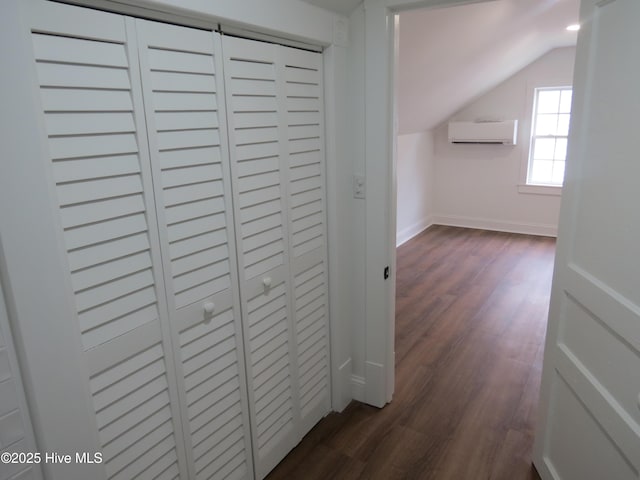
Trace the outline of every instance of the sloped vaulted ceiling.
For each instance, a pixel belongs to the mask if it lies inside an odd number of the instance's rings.
[[[461,6],[408,10],[400,13],[399,58],[399,71],[396,83],[398,107],[398,129],[400,134],[418,132],[434,128],[468,103],[486,92],[554,48],[576,45],[577,33],[565,31],[566,25],[578,22],[579,0],[504,0],[482,1]],[[347,16],[363,0],[302,0],[315,5]]]
[[[575,45],[577,34],[565,31],[566,26],[578,21],[579,0],[497,0],[488,2],[445,8],[406,11],[400,14],[399,57],[399,70],[396,84],[397,90],[399,133],[411,133],[431,129],[444,121],[469,102],[497,85],[553,48]]]

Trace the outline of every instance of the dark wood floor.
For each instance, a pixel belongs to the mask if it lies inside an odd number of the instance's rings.
[[[396,331],[396,388],[392,403],[380,410],[353,401],[343,413],[329,415],[319,423],[269,476],[269,480],[361,479],[530,480],[539,478],[530,464],[555,244],[554,239],[448,227],[434,226],[398,249]]]

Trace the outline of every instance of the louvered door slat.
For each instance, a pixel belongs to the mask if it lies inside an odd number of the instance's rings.
[[[291,173],[290,180],[295,182],[303,179],[312,178],[322,175],[322,168],[320,162],[316,163],[303,165],[297,165],[291,168]]]
[[[220,228],[200,234],[174,241],[171,246],[170,252],[176,263],[183,257],[211,248],[216,248],[225,244],[226,240],[225,231]]]
[[[58,196],[60,205],[63,206],[88,202],[110,198],[134,195],[142,192],[142,185],[140,181],[139,175],[123,175],[118,182],[114,182],[110,179],[88,180],[81,183],[63,184],[59,184],[58,189]]]
[[[150,432],[155,430],[170,420],[170,410],[165,406],[154,412],[150,412],[149,416],[136,425],[124,435],[118,438],[118,440],[105,445],[103,453],[110,458],[115,457],[136,443],[140,437],[143,437]]]
[[[175,151],[167,151],[159,153],[159,164],[163,170],[168,170],[173,168],[177,168],[207,164],[219,163],[221,161],[220,156],[220,149],[216,147],[204,147],[204,148]]]
[[[76,90],[58,89],[50,87],[42,87],[42,98],[43,110],[46,112],[61,112],[68,111],[89,112],[102,111],[106,112],[117,111],[131,111],[131,99],[126,90],[102,90],[98,89],[90,90],[82,86]]]
[[[237,377],[238,373],[236,365],[232,364],[226,368],[222,369],[206,380],[193,388],[193,397],[197,399],[196,401],[206,398],[209,393]]]
[[[166,41],[167,46],[156,46],[148,51],[149,62],[153,66],[153,70],[157,72],[175,72],[193,74],[214,74],[214,68],[210,53],[204,52],[193,52],[174,50],[168,48],[177,48],[174,44]],[[193,49],[193,44],[188,46]]]
[[[279,172],[278,157],[271,157],[271,158],[252,160],[239,163],[237,169],[239,178],[240,178],[272,172]]]
[[[239,478],[252,478],[253,472],[250,441],[248,411],[238,292],[233,287],[237,282],[225,122],[224,97],[217,97],[223,85],[216,33],[139,20],[136,24],[142,50],[140,55],[152,168],[154,177],[163,263],[168,280],[168,298],[181,391],[182,415],[186,428],[190,479],[223,478],[231,471]],[[212,312],[205,312],[205,305],[210,305]]]
[[[290,156],[290,162],[289,164],[292,168],[311,164],[316,163],[321,163],[321,153],[318,149],[314,151],[298,152],[294,155]]]
[[[219,338],[217,336],[215,345],[207,348],[192,357],[184,357],[185,384],[189,384],[190,376],[193,374],[204,368],[208,368],[209,365],[215,365],[218,359],[225,357],[228,353],[233,351],[234,347],[234,339],[230,336]],[[186,388],[189,392],[192,389]],[[227,329],[227,335],[229,335],[229,331]]]
[[[319,111],[288,111],[289,126],[308,125],[321,125],[321,116]]]
[[[151,259],[147,252],[142,252],[125,258],[73,273],[71,279],[75,290],[79,291],[94,287],[105,281],[112,281],[118,278],[125,277],[144,270],[148,270],[152,265]]]
[[[126,175],[140,172],[139,166],[135,155],[119,155],[114,157],[103,156],[98,158],[82,159],[78,161],[56,162],[53,166],[53,170],[55,181],[61,183],[96,178],[104,178],[122,175]],[[85,126],[88,120],[80,119],[77,123],[81,135],[83,133],[80,125]]]
[[[140,131],[141,99],[135,44],[128,43],[133,36],[123,17],[66,5],[43,3],[33,6],[33,22],[38,33],[32,33],[34,59],[38,78],[59,218],[80,335],[79,349],[94,368],[87,379],[96,421],[96,437],[100,440],[104,455],[103,472],[108,479],[142,477],[172,469],[180,474],[186,472],[177,407],[177,394],[168,345],[162,332],[165,327],[164,286],[160,265],[146,144],[146,132]],[[112,36],[101,40],[102,24],[112,26]],[[155,463],[163,458],[163,468],[159,472]]]
[[[94,65],[103,68],[114,67],[127,70],[129,66],[126,54],[122,47],[125,38],[120,38],[118,43],[91,40],[87,39],[34,33],[32,37],[34,46],[34,52],[37,59],[41,62],[49,62],[62,64]],[[64,58],[60,57],[61,52],[64,52]]]
[[[280,147],[277,141],[255,141],[236,146],[236,161],[239,162],[258,159],[266,159],[276,157],[278,157],[280,153]],[[261,128],[260,126],[255,128]]]
[[[194,447],[194,456],[199,459],[206,459],[207,457],[208,450],[215,448],[224,440],[238,434],[242,435],[242,420],[240,416],[236,416],[221,426],[211,433],[214,439],[213,447],[204,443],[200,443]],[[196,468],[199,466],[200,462],[198,462]],[[232,444],[236,442],[232,440]]]
[[[196,183],[181,183],[176,185],[175,188],[167,189],[166,196],[167,206],[176,206],[182,204],[194,202],[200,199],[205,199],[219,197],[224,195],[223,185],[220,179]]]
[[[163,131],[158,133],[158,148],[162,151],[189,148],[199,148],[219,145],[220,141],[217,128],[207,128],[200,125],[198,129],[186,130]],[[188,105],[184,105],[184,108],[188,108]]]
[[[241,145],[253,142],[260,142],[275,141],[277,137],[278,116],[276,112],[271,111],[265,112],[255,111],[257,112],[249,112],[237,111],[235,117],[235,125],[238,130],[236,133],[236,144]],[[241,130],[244,129],[253,129],[260,128],[260,130]]]
[[[180,244],[179,242],[199,236],[218,231],[225,228],[226,222],[226,218],[224,213],[217,214],[200,217],[178,223],[174,225],[168,225],[167,232],[170,250],[178,249]]]
[[[206,267],[215,265],[222,270],[217,271],[218,275],[223,275],[228,269],[228,248],[225,244],[201,250],[195,253],[175,259],[172,263],[177,278],[191,272],[197,271]]]
[[[143,472],[137,477],[141,480],[178,480],[180,477],[180,473],[175,462],[175,456],[172,451],[158,459],[150,468]]]
[[[151,73],[152,88],[156,91],[184,92],[203,93],[215,93],[214,86],[207,80],[207,76],[196,73],[174,72],[170,72],[157,70]],[[184,119],[189,119],[192,115],[183,115]],[[209,117],[217,120],[217,116],[211,116]],[[203,115],[198,112],[189,112],[198,114]]]
[[[173,195],[175,191],[171,187],[188,186],[200,183],[216,181],[220,182],[222,171],[220,165],[213,163],[207,164],[198,164],[192,165],[187,168],[180,168],[166,169],[163,173],[163,182],[164,188],[168,191],[167,195]],[[206,193],[209,197],[222,195],[221,184],[218,184],[216,189],[211,191],[211,185],[205,186],[205,191],[200,193],[202,194],[195,198],[207,198]],[[172,199],[170,203],[176,203]],[[190,187],[188,191],[193,190]]]
[[[96,89],[103,88],[127,90],[130,88],[129,79],[126,69],[106,69],[100,66],[94,66],[70,64],[42,63],[37,66],[41,85],[44,87],[69,87],[92,88]]]

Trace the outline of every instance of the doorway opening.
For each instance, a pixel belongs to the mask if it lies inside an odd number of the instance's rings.
[[[406,11],[396,15],[396,33],[394,81],[398,131],[396,140],[396,251],[395,382],[394,402],[406,403],[412,428],[441,437],[446,445],[431,452],[440,468],[452,478],[465,478],[480,470],[483,476],[537,477],[530,466],[560,203],[560,188],[526,189],[534,89],[572,84],[576,34],[567,32],[565,27],[577,21],[579,1],[541,8],[540,2],[503,1]],[[450,144],[447,133],[449,121],[491,122],[518,120],[517,145]],[[472,460],[457,463],[452,459],[468,457]]]

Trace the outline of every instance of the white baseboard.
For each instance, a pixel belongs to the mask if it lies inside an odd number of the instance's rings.
[[[351,382],[353,399],[369,405],[381,408],[387,403],[386,380],[384,376],[385,371],[384,366],[378,363],[369,361],[365,362],[366,378],[355,374],[351,375]]]
[[[431,217],[425,217],[419,221],[397,232],[396,237],[396,246],[398,247],[425,230],[433,224]]]
[[[365,403],[365,378],[354,374],[351,378],[352,393],[353,399]]]
[[[538,224],[513,222],[498,220],[450,215],[434,215],[432,224],[437,225],[441,225],[461,227],[524,234],[553,237],[557,237],[558,225]]]
[[[338,412],[343,411],[353,398],[352,375],[352,359],[350,357],[338,367],[335,381],[332,384],[332,410]]]
[[[365,361],[365,403],[380,408],[384,407],[387,402],[387,379],[385,375],[386,371],[385,366],[380,363],[369,361]]]

